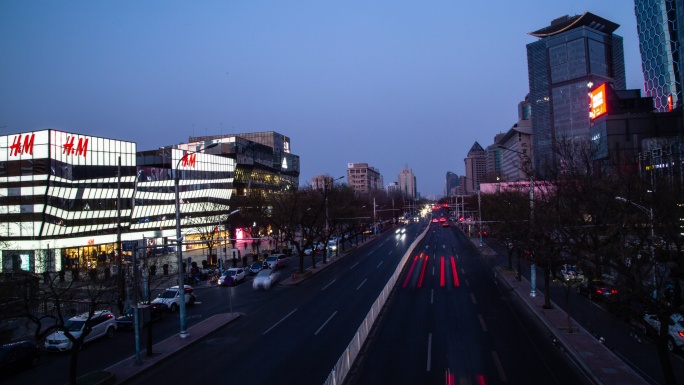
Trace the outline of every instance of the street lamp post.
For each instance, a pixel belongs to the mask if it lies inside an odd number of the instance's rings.
[[[179,172],[178,168],[182,160],[186,158],[189,155],[201,152],[207,149],[218,146],[219,143],[212,143],[200,150],[196,151],[188,151],[177,161],[174,173],[175,197],[175,207],[176,211],[175,215],[176,227],[177,256],[178,272],[178,287],[180,299],[179,301],[180,331],[179,336],[184,339],[190,335],[187,330],[186,315],[185,292],[184,284],[182,248],[183,244],[183,240],[181,232],[180,213],[179,179]]]
[[[651,256],[653,263],[653,276],[654,298],[656,295],[657,290],[656,271],[656,263],[654,242],[655,242],[654,228],[653,217],[653,208],[647,208],[630,200],[616,195],[615,199],[624,202],[629,203],[646,213],[649,217],[650,235],[651,240],[650,244],[650,248]]]

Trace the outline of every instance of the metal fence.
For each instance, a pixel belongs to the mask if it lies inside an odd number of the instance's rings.
[[[416,246],[423,238],[430,228],[429,224],[424,231],[416,238],[402,258],[395,271],[374,303],[352,339],[334,366],[323,385],[339,385],[343,383],[363,345],[377,317],[384,305],[390,293],[397,281],[405,264],[408,260]]]

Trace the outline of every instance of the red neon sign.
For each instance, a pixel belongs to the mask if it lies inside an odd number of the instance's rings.
[[[196,164],[196,155],[194,152],[193,154],[185,155],[182,159],[181,163],[183,167],[192,167],[194,168]]]
[[[87,155],[89,138],[79,138],[75,149],[74,146],[74,136],[68,136],[65,143],[63,146],[63,155],[77,155],[85,157]]]
[[[590,92],[590,118],[595,119],[600,116],[607,112],[606,84],[604,82],[594,90]]]
[[[32,134],[24,136],[20,134],[14,137],[13,143],[9,148],[10,151],[9,156],[17,156],[22,154],[26,154],[33,155],[33,150],[35,135],[33,132]]]

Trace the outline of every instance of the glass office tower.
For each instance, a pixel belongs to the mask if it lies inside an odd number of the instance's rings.
[[[532,123],[534,166],[537,173],[542,173],[546,164],[554,164],[553,148],[555,143],[562,140],[589,139],[590,121],[588,107],[588,91],[591,86],[610,82],[615,90],[625,90],[625,73],[622,37],[612,34],[620,25],[588,12],[577,16],[565,16],[552,21],[550,25],[529,34],[540,39],[527,45],[528,71],[532,112]]]
[[[680,63],[680,44],[678,26],[682,29],[681,12],[678,20],[675,0],[635,0],[635,10],[644,78],[644,90],[646,95],[653,98],[656,111],[663,112],[670,111],[674,108],[681,105],[682,89]]]

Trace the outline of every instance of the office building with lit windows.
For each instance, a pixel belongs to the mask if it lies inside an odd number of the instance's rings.
[[[533,166],[536,172],[542,172],[545,166],[554,163],[553,149],[555,142],[572,139],[589,140],[590,117],[587,111],[588,91],[594,84],[611,83],[614,90],[624,90],[626,86],[622,36],[614,34],[620,25],[586,11],[583,15],[561,17],[552,21],[550,25],[528,34],[539,39],[527,45],[529,88],[529,101],[531,105],[533,152]]]

